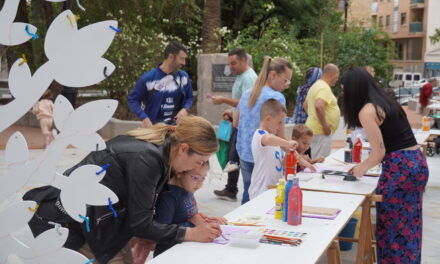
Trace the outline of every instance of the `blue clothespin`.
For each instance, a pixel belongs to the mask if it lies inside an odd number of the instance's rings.
[[[123,30],[114,27],[110,25],[109,28],[117,32],[118,33],[119,33]]]
[[[25,27],[25,30],[28,35],[32,36],[33,41],[34,40],[39,38],[39,36],[35,33],[30,32],[28,23]]]
[[[111,199],[109,196],[108,201],[108,206],[110,210],[113,214],[114,218],[117,218],[117,213],[115,209],[113,208]]]
[[[87,262],[84,264],[90,264],[96,260],[92,258],[93,259],[91,259]]]
[[[96,175],[98,175],[105,171],[110,165],[111,164],[104,164],[106,165],[102,166],[100,171],[96,172]]]
[[[86,225],[86,231],[89,232],[90,232],[90,224],[89,217],[83,216],[80,214],[79,213],[79,217],[85,221]]]

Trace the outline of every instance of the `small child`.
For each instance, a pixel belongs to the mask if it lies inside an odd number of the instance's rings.
[[[313,135],[313,131],[305,125],[303,124],[299,124],[294,127],[292,131],[292,140],[296,140],[298,142],[297,151],[300,156],[309,163],[312,164],[324,162],[325,158],[324,157],[320,157],[316,159],[312,160],[309,155],[305,154],[310,148],[311,142],[312,144]],[[297,166],[297,171],[303,171],[305,166],[302,166],[300,163],[298,167]]]
[[[210,223],[226,224],[227,220],[223,217],[207,217],[205,214],[198,212],[197,205],[194,195],[194,192],[201,188],[209,170],[209,162],[205,162],[199,169],[179,174],[169,180],[169,191],[163,192],[160,196],[156,205],[155,221],[165,224],[176,224],[180,226],[193,227]],[[144,263],[148,255],[150,249],[154,248],[154,246],[150,246],[155,242],[140,239],[136,239],[133,254],[136,263]],[[156,244],[154,253],[154,257],[162,253],[173,246],[173,244]],[[143,255],[142,258],[138,255]],[[140,258],[143,260],[139,261]]]
[[[254,133],[251,147],[254,160],[254,168],[251,177],[251,183],[249,189],[249,196],[251,200],[268,189],[268,186],[276,184],[283,175],[283,166],[284,154],[280,147],[288,149],[295,149],[297,146],[297,142],[293,140],[286,140],[277,136],[276,135],[282,127],[286,116],[286,108],[274,99],[269,99],[262,106],[260,114],[260,126]]]
[[[51,131],[52,126],[53,122],[53,111],[54,105],[52,101],[52,94],[48,88],[44,93],[38,102],[33,106],[32,110],[32,114],[36,115],[38,121],[39,119],[40,127],[41,131],[44,137],[44,149],[48,146],[53,139],[53,135]]]

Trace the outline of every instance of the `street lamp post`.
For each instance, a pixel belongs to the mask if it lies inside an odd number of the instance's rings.
[[[344,32],[348,31],[347,30],[347,27],[348,13],[349,0],[344,0]]]

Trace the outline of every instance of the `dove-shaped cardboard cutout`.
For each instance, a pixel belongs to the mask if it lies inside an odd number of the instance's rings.
[[[101,167],[96,165],[86,165],[79,167],[72,172],[69,177],[63,175],[57,174],[53,186],[61,190],[60,197],[61,202],[64,208],[69,215],[70,216],[77,221],[82,223],[84,220],[78,215],[86,216],[86,205],[104,206],[108,204],[108,198],[110,198],[113,203],[119,202],[118,198],[114,192],[105,186],[99,183],[105,175],[105,170],[97,175],[97,172],[101,171]]]
[[[102,57],[110,45],[116,33],[110,26],[117,28],[117,21],[112,20],[104,21],[89,25],[78,30],[74,15],[70,10],[66,10],[57,16],[49,27],[45,40],[44,50],[52,66],[52,72],[56,81],[63,85],[73,87],[81,87],[91,85],[99,82],[105,79],[104,72],[106,66],[107,76],[114,71],[115,67],[112,63]]]
[[[87,263],[88,259],[79,252],[64,248],[63,247],[68,237],[69,230],[67,228],[59,227],[55,227],[44,232],[34,239],[29,240],[24,243],[19,240],[15,237],[11,237],[15,240],[15,247],[11,249],[13,254],[21,259],[23,263],[27,264],[48,263],[73,263],[80,264]]]
[[[25,163],[28,159],[29,155],[28,147],[25,139],[20,132],[15,132],[9,139],[6,146],[5,153],[5,160],[8,165],[10,169],[7,173],[0,176],[0,201],[5,199],[22,188],[29,178],[30,174],[26,172],[26,168]]]
[[[37,28],[30,24],[18,22],[14,22],[20,1],[18,0],[5,0],[4,4],[0,12],[0,44],[7,46],[12,46],[21,44],[27,41],[33,37],[32,35],[27,33],[26,26],[29,33],[36,34]]]

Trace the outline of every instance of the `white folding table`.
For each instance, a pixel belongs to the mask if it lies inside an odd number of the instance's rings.
[[[246,263],[261,264],[274,263],[278,264],[287,263],[313,263],[317,262],[323,253],[333,246],[338,235],[349,220],[357,208],[363,203],[365,196],[345,194],[303,191],[303,204],[307,206],[329,207],[342,209],[340,213],[334,220],[330,220],[310,218],[303,218],[300,226],[292,226],[280,220],[275,220],[273,215],[266,214],[275,204],[275,199],[276,191],[272,189],[265,192],[259,196],[229,213],[225,216],[228,220],[232,221],[246,214],[259,215],[266,215],[267,219],[263,221],[267,228],[303,232],[308,233],[301,245],[296,247],[286,246],[272,245],[260,243],[256,249],[245,248],[208,243],[184,242],[173,247],[147,263],[151,263],[208,264],[223,264]],[[337,263],[337,256],[333,260],[328,262],[332,263]],[[251,229],[260,227],[241,227]]]

